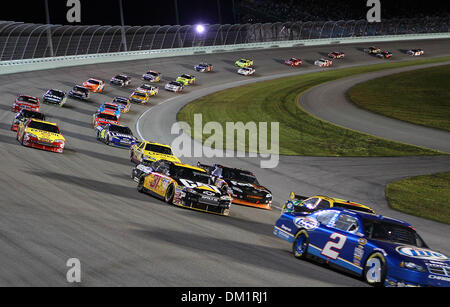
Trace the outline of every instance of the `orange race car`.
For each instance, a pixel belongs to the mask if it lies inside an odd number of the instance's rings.
[[[248,206],[268,210],[272,210],[272,203],[273,197],[271,192],[260,184],[254,174],[249,171],[217,165],[209,166],[198,163],[198,167],[205,169],[215,180],[215,183],[218,188],[222,190],[227,190],[230,195],[233,199],[233,204]]]
[[[104,81],[92,78],[89,79],[83,83],[83,87],[87,88],[92,92],[103,93],[105,85],[105,83]]]

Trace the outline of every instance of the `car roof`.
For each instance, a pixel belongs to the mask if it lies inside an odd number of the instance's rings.
[[[331,208],[329,209],[325,209],[327,210],[338,211],[342,213],[346,213],[346,214],[361,218],[368,219],[375,221],[381,221],[390,223],[404,226],[411,227],[412,226],[408,223],[404,221],[392,218],[385,216],[374,214],[358,211],[354,211],[342,208]]]
[[[58,127],[59,126],[55,123],[53,123],[46,121],[44,121],[33,118],[31,118],[30,121],[43,123],[51,125]]]
[[[207,173],[204,169],[190,165],[181,163],[173,162],[172,161],[173,165],[175,165],[176,166],[190,169],[204,173]]]
[[[154,142],[147,141],[143,141],[140,143],[145,143],[147,146],[147,144],[156,145],[163,147],[165,147],[170,149],[172,148],[168,145],[158,143]]]

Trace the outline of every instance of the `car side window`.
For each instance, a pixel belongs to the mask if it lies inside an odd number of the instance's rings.
[[[144,142],[140,144],[138,148],[140,150],[142,150],[145,144]]]
[[[304,201],[302,205],[308,208],[309,209],[315,209],[317,201],[318,201],[318,198],[310,198],[312,199],[307,199],[309,200]]]
[[[320,199],[320,200],[317,206],[316,207],[317,210],[321,210],[330,209],[331,206],[329,201],[328,201],[324,199]]]
[[[335,211],[322,211],[317,213],[316,212],[315,218],[323,225],[329,225],[330,221],[336,216],[337,212]]]
[[[355,233],[359,230],[359,226],[358,221],[355,217],[350,216],[346,214],[341,214],[334,226],[336,228],[343,231],[351,233]]]

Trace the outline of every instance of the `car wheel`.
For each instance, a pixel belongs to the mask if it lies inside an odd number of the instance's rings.
[[[387,266],[386,261],[384,257],[381,253],[374,253],[368,258],[364,267],[363,276],[365,281],[372,286],[379,287],[383,286],[387,275]]]
[[[109,135],[106,140],[106,144],[109,145],[110,145],[110,142]]]
[[[295,237],[293,243],[292,248],[294,256],[298,259],[305,259],[306,257],[309,244],[309,236],[306,230],[300,230]]]
[[[139,181],[138,185],[137,190],[139,193],[144,193],[144,182],[145,178],[141,178]]]
[[[170,185],[167,190],[166,193],[165,198],[165,202],[169,204],[173,204],[174,195],[175,193],[175,189],[173,185]]]

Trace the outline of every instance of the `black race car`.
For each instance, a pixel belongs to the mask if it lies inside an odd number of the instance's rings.
[[[78,85],[76,85],[72,90],[68,92],[68,96],[72,98],[84,100],[88,100],[90,91],[88,88]]]
[[[43,96],[43,102],[57,105],[62,106],[64,105],[67,99],[67,94],[64,92],[60,90],[54,89],[49,89]]]
[[[27,120],[32,118],[44,121],[46,120],[45,115],[39,112],[34,111],[26,109],[22,109],[16,116],[14,119],[12,123],[11,130],[13,131],[17,131],[19,126],[21,123],[25,123]]]
[[[272,210],[272,203],[273,197],[271,192],[260,184],[255,176],[252,172],[244,170],[216,165],[211,166],[198,163],[198,167],[205,169],[207,173],[214,177],[216,186],[223,190],[227,190],[229,194],[233,197],[233,203],[236,204],[254,207],[268,210]]]
[[[120,74],[118,75],[117,75],[110,80],[110,84],[119,86],[123,87],[127,86],[131,84],[131,79],[130,77],[125,75]]]

